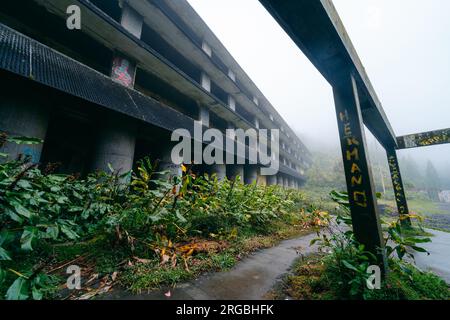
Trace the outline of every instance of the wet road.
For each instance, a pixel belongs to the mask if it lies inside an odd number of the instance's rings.
[[[195,280],[182,284],[178,285],[175,289],[171,289],[171,300],[196,300],[200,299],[211,300],[241,300],[246,299],[250,300],[263,299],[265,294],[271,289],[290,268],[296,258],[317,251],[317,246],[309,246],[311,240],[315,238],[316,234],[311,234],[294,239],[284,241],[275,247],[259,251],[245,258],[229,271],[209,274],[204,275]],[[101,298],[106,299],[120,299],[124,300],[128,299],[139,300],[160,300],[169,299],[163,294],[169,290],[167,288],[144,294],[133,295],[125,291],[116,290]]]

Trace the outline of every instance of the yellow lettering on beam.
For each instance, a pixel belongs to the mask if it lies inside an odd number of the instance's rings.
[[[359,172],[360,174],[361,170],[357,164],[355,163],[352,164],[351,173],[354,174],[357,172]]]
[[[354,137],[349,137],[351,138],[347,138],[347,142],[348,146],[356,145],[359,146],[359,141]]]
[[[347,124],[344,124],[344,136],[347,137],[352,135],[352,133],[351,128],[349,123],[345,123]]]
[[[347,121],[349,120],[348,115],[348,113],[346,109],[345,112],[340,112],[339,115],[340,119],[342,122]]]
[[[362,183],[362,176],[356,177],[357,176],[352,176],[351,178],[351,182],[352,186],[359,185],[363,184]]]
[[[353,157],[355,160],[359,160],[359,153],[358,148],[355,147],[352,151],[347,150],[346,157],[348,161],[351,161]]]
[[[367,208],[367,199],[366,192],[364,191],[354,191],[353,194],[353,198],[355,202],[355,204],[361,207]]]

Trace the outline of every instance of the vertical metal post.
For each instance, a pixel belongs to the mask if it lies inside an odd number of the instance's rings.
[[[377,257],[380,267],[387,272],[387,266],[385,254],[384,243],[379,217],[379,210],[377,204],[374,186],[366,152],[367,148],[356,81],[351,74],[342,78],[341,85],[333,89],[344,167],[348,192],[354,233],[357,240],[366,247],[364,248],[371,252]]]
[[[391,177],[394,191],[395,198],[402,225],[402,226],[409,227],[411,226],[411,221],[408,215],[409,211],[404,190],[402,179],[400,172],[396,150],[393,148],[387,148],[386,150]]]

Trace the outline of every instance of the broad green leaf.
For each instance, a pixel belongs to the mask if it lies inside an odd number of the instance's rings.
[[[358,269],[357,268],[345,260],[342,261],[342,262],[344,266],[351,270],[356,271],[357,273]]]
[[[24,250],[31,251],[33,250],[32,246],[32,242],[35,238],[38,232],[38,229],[35,227],[25,227],[20,240],[21,244],[21,248]]]
[[[15,203],[14,206],[15,210],[18,214],[23,216],[27,218],[31,218],[34,214],[26,208],[20,204],[19,203]]]
[[[8,137],[7,140],[8,142],[12,142],[18,144],[24,144],[29,145],[42,144],[44,141],[42,139],[27,137]]]
[[[74,240],[78,238],[79,237],[78,234],[71,229],[66,225],[65,224],[61,224],[60,227],[62,233],[66,235],[69,239]]]
[[[42,300],[43,296],[43,295],[40,289],[34,286],[32,288],[32,294],[33,300]]]
[[[2,285],[5,279],[6,274],[5,270],[3,270],[0,266],[0,286]]]
[[[7,158],[9,155],[5,153],[0,153],[0,158]]]
[[[4,248],[0,247],[0,260],[7,261],[8,259],[8,261],[12,260],[9,254]]]
[[[58,226],[56,225],[52,226],[48,226],[46,229],[46,236],[52,239],[56,240],[58,238],[59,230]]]
[[[28,299],[29,296],[28,291],[28,282],[25,278],[21,277],[18,277],[9,288],[6,293],[5,298],[8,300],[24,300]]]

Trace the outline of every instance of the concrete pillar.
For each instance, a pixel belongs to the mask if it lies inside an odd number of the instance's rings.
[[[181,178],[183,173],[181,165],[182,159],[179,154],[173,156],[176,158],[172,158],[172,149],[173,145],[170,143],[163,148],[159,164],[159,171],[164,171],[168,172],[161,177],[164,180],[169,181],[173,183],[175,177]]]
[[[260,127],[259,119],[256,117],[254,119],[254,125],[256,129],[259,129]]]
[[[282,187],[284,187],[284,180],[281,174],[277,174],[277,184]]]
[[[262,186],[266,186],[267,184],[267,176],[262,175],[258,174],[257,181],[257,185]]]
[[[283,182],[284,180],[284,186],[287,190],[290,186],[289,183],[289,179],[288,177],[284,177]]]
[[[228,105],[231,110],[235,111],[236,109],[236,102],[234,98],[232,97],[234,96],[229,95],[228,98]]]
[[[135,138],[136,136],[135,129],[132,122],[124,117],[114,114],[108,114],[99,128],[98,128],[93,158],[92,169],[101,171],[110,172],[108,164],[117,172],[123,174],[131,170],[133,165],[135,146]]]
[[[43,106],[33,98],[30,97],[28,92],[24,92],[24,94],[15,96],[2,94],[0,101],[0,130],[10,136],[37,138],[44,141],[47,131],[49,114],[47,108]],[[0,161],[9,159],[10,160],[15,159],[21,154],[29,157],[33,163],[38,163],[41,157],[43,144],[29,145],[19,145],[15,143],[6,142],[4,146],[0,148],[0,152],[8,154],[8,158],[0,158]]]
[[[206,107],[202,106],[200,106],[199,109],[198,121],[200,121],[201,122],[203,126],[209,127],[210,119],[209,111]]]
[[[218,180],[221,181],[225,180],[225,179],[227,176],[226,165],[224,164],[214,164],[209,166],[209,171],[210,175],[216,175]]]
[[[296,189],[295,184],[295,179],[291,177],[290,180],[290,188],[295,189]]]
[[[254,165],[246,165],[244,168],[244,183],[247,184],[251,184],[257,181],[258,177],[258,167]]]
[[[211,80],[209,76],[206,73],[202,72],[201,75],[201,83],[202,88],[209,92],[211,92]]]
[[[275,175],[270,175],[266,177],[267,181],[267,184],[270,185],[276,185],[277,183],[277,176]]]
[[[236,165],[227,165],[227,175],[230,181],[231,180],[234,180],[238,177],[236,176],[240,176],[241,183],[244,179],[244,166],[235,164]]]

